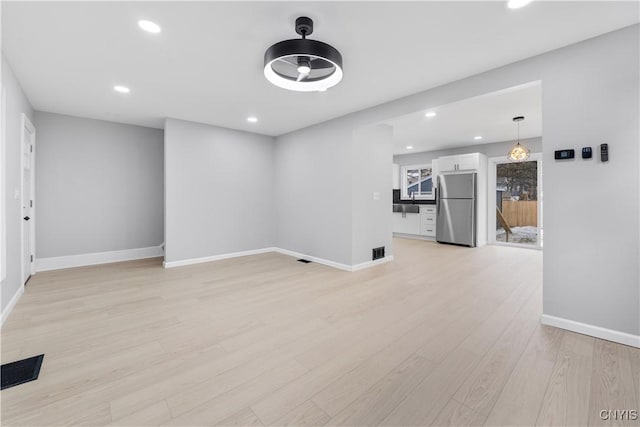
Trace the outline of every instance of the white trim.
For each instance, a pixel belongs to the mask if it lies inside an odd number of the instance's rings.
[[[352,271],[352,266],[320,258],[293,251],[288,250],[279,248],[274,248],[275,252],[293,257],[300,259],[304,259],[321,264],[325,265],[342,270],[347,271]]]
[[[6,278],[6,230],[6,91],[4,86],[0,82],[0,282]]]
[[[209,262],[233,258],[274,252],[293,257],[307,260],[345,271],[352,272],[375,266],[386,262],[393,261],[393,256],[388,256],[382,259],[358,264],[352,266],[316,257],[293,251],[275,247],[265,248],[217,255],[176,261],[164,262],[163,265],[166,268],[171,268]]]
[[[436,237],[434,236],[419,235],[413,234],[400,233],[396,232],[392,232],[392,236],[394,237],[410,239],[427,241],[436,242]]]
[[[626,333],[588,324],[544,314],[541,317],[541,323],[545,325],[552,326],[586,335],[638,348],[640,348],[640,336]]]
[[[42,258],[36,260],[37,272],[68,268],[118,262],[157,257],[163,257],[163,252],[161,246],[156,246],[152,247],[140,248],[103,252],[65,256]]]
[[[270,247],[254,250],[250,250],[238,252],[222,254],[218,255],[203,257],[167,262],[163,262],[164,268],[171,268],[215,261],[239,257],[261,254],[272,252],[276,249],[275,248]]]
[[[25,289],[24,285],[21,285],[18,289],[5,308],[2,312],[1,317],[1,322],[0,324],[4,324],[5,321],[14,308],[20,298],[23,294]]]
[[[30,276],[36,274],[35,259],[36,248],[35,229],[35,223],[36,219],[35,210],[36,205],[35,190],[35,165],[36,143],[36,129],[29,119],[26,114],[22,113],[21,118],[21,137],[20,154],[21,158],[20,163],[20,172],[21,176],[20,181],[20,225],[21,253],[20,255],[21,265],[20,269],[21,273],[20,281],[24,283],[24,246],[25,222],[22,218],[24,214],[25,199],[24,176],[25,163],[24,160],[24,147],[26,135],[25,128],[30,132],[31,138],[30,144],[33,149],[29,157],[30,165],[30,200],[33,200],[33,206],[30,207],[30,220],[27,225],[30,227],[30,256],[33,256],[33,261],[29,262],[30,272]]]
[[[383,258],[354,265],[351,267],[351,271],[355,272],[356,271],[362,270],[368,268],[378,265],[393,261],[395,257],[391,256],[387,256]]]

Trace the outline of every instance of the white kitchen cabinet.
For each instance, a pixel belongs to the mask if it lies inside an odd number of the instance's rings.
[[[474,171],[479,169],[483,155],[479,153],[471,153],[462,155],[439,157],[438,162],[439,173],[463,171]]]
[[[424,236],[435,237],[436,225],[436,205],[420,205],[420,234]]]
[[[392,229],[394,233],[406,234],[421,235],[421,223],[420,218],[421,214],[417,213],[409,213],[393,212]]]

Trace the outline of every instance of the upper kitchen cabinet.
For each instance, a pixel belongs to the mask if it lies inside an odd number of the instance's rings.
[[[468,154],[440,157],[438,159],[438,172],[443,173],[461,171],[476,171],[481,168],[481,162],[486,162],[486,157],[480,153],[472,153]]]

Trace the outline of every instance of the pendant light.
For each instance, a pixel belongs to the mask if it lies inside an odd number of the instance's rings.
[[[520,144],[519,137],[519,132],[520,122],[524,120],[525,116],[518,116],[513,118],[513,121],[517,123],[517,142],[515,146],[510,150],[507,156],[509,160],[517,162],[521,162],[527,160],[530,155],[530,150],[522,145]]]

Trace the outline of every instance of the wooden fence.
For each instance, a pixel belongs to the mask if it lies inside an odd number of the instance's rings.
[[[502,200],[502,213],[506,221],[511,227],[518,226],[538,226],[537,215],[538,208],[537,205],[537,201],[520,201]]]

